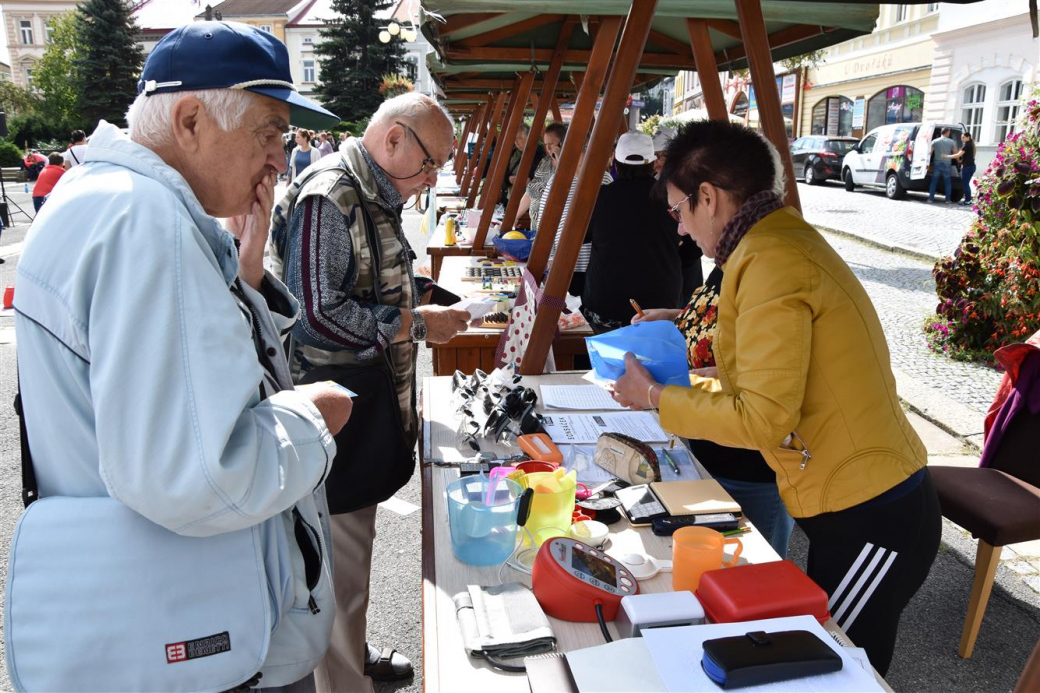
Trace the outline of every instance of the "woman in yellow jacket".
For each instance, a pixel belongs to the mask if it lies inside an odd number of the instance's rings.
[[[743,126],[711,121],[688,124],[671,142],[659,183],[680,226],[724,271],[713,350],[718,370],[716,378],[694,378],[690,388],[660,385],[628,354],[626,374],[616,382],[615,399],[632,409],[659,408],[663,426],[676,434],[760,451],[774,472],[784,504],[810,540],[807,572],[829,595],[832,616],[868,654],[874,667],[884,675],[891,661],[900,614],[925,579],[938,549],[942,523],[937,498],[926,468],[926,450],[900,408],[882,327],[868,296],[847,265],[815,229],[773,192],[774,179],[782,173],[776,151],[760,136]]]

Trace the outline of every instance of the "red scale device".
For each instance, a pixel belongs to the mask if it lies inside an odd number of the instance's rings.
[[[532,571],[532,585],[535,596],[546,614],[562,620],[577,622],[597,622],[596,605],[601,605],[604,621],[614,620],[623,597],[638,594],[638,584],[635,577],[621,563],[597,549],[568,537],[557,537],[543,543],[537,555]]]

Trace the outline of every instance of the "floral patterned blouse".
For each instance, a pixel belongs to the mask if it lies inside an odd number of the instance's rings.
[[[715,366],[712,344],[716,329],[718,305],[722,278],[722,270],[716,266],[709,275],[704,284],[695,291],[689,303],[676,319],[675,323],[686,339],[688,351],[688,364],[691,369],[705,368]]]

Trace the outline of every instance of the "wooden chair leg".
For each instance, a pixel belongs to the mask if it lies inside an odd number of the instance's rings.
[[[975,574],[961,641],[958,653],[960,657],[967,658],[971,656],[992,589],[1002,547],[995,547],[979,539],[975,565]]]

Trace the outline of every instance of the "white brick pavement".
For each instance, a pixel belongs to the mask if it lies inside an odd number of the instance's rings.
[[[846,192],[840,182],[830,181],[815,187],[799,182],[798,189],[805,219],[819,227],[857,236],[885,247],[907,250],[926,257],[937,258],[951,253],[957,247],[974,217],[972,209],[958,204],[926,203],[927,196],[910,193],[905,200],[889,200],[881,190],[858,188],[853,192]]]

